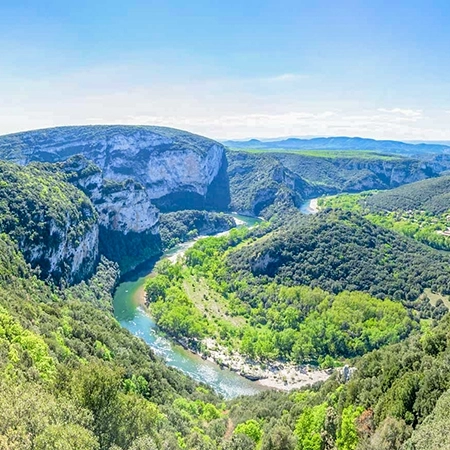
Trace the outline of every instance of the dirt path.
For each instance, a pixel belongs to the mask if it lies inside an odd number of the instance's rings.
[[[228,417],[227,427],[226,431],[224,435],[224,440],[230,440],[233,432],[234,430],[234,425],[231,419],[229,418]]]

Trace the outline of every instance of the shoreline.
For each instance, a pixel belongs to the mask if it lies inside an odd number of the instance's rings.
[[[228,348],[218,345],[211,337],[198,342],[206,347],[206,352],[199,351],[193,348],[187,340],[172,338],[171,339],[190,352],[199,356],[203,359],[215,363],[220,367],[237,373],[238,375],[250,380],[261,386],[282,391],[289,391],[306,387],[325,381],[334,373],[334,369],[330,369],[322,370],[308,364],[301,365],[288,362],[276,361],[261,362],[245,356],[237,352],[231,352]]]
[[[270,361],[264,362],[252,359],[218,344],[214,339],[208,338],[195,342],[195,347],[187,339],[177,338],[160,330],[173,344],[178,345],[193,354],[216,365],[221,369],[229,370],[246,379],[264,388],[285,391],[303,388],[325,381],[330,377],[334,369],[322,370],[308,364],[302,365],[280,361]],[[199,240],[209,235],[200,235],[194,239],[184,243],[173,253],[162,258],[167,259],[173,264],[183,257],[186,251],[190,248]],[[144,287],[143,284],[134,294],[135,304],[143,307],[146,313],[151,317],[150,311],[146,303]],[[312,199],[308,205],[311,214],[318,212],[317,199]],[[236,226],[242,226],[245,222],[240,219],[235,218]],[[230,229],[216,234],[214,236],[228,235]],[[198,351],[199,344],[206,350]]]

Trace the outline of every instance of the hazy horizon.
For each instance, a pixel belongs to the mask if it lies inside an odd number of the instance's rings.
[[[132,0],[125,5],[117,0],[58,4],[50,0],[33,0],[0,6],[0,44],[2,48],[2,63],[0,69],[0,134],[65,125],[110,124],[160,125],[183,129],[219,140],[307,135],[324,136],[361,136],[375,139],[435,141],[450,140],[450,57],[448,51],[450,32],[446,19],[450,13],[450,3],[438,0],[433,2],[400,0],[393,5],[379,0],[370,3],[347,0],[338,3],[326,0],[305,4],[293,0],[219,3],[200,0],[187,4],[181,0],[143,2]]]
[[[232,138],[221,138],[213,137],[203,134],[203,136],[213,139],[219,142],[233,141],[238,142],[246,142],[252,140],[258,140],[262,142],[273,142],[291,139],[295,139],[308,140],[320,138],[345,138],[370,139],[380,141],[394,141],[415,144],[427,144],[446,145],[450,146],[450,140],[421,140],[399,139],[379,139],[368,136],[331,135],[297,135],[275,136],[269,137],[251,136]],[[120,123],[115,124],[109,123],[99,123],[95,124],[71,124],[56,125],[48,127],[42,127],[22,130],[4,133],[0,133],[0,137],[27,132],[37,131],[54,128],[65,127],[99,126],[162,126],[170,128],[177,128],[169,125],[163,125]],[[191,130],[185,129],[181,130],[197,134],[201,134]]]

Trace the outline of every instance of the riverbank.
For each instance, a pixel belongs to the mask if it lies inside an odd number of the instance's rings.
[[[193,239],[187,242],[183,243],[178,246],[176,251],[166,257],[172,264],[176,263],[179,259],[183,257],[186,251],[192,247],[199,240],[203,239],[207,237],[212,236],[216,237],[225,236],[230,233],[231,229],[222,231],[214,234],[215,235],[200,235]],[[237,217],[233,217],[235,222],[235,227],[240,227],[246,225],[245,221]],[[251,228],[252,226],[248,227]]]
[[[302,213],[309,215],[319,213],[318,198],[314,198],[307,201],[299,208]]]
[[[269,362],[256,361],[237,352],[231,351],[227,348],[219,345],[210,337],[201,341],[201,347],[204,351],[196,351],[186,340],[179,340],[180,345],[206,360],[237,373],[237,374],[258,384],[267,388],[285,391],[307,387],[319,382],[326,381],[333,374],[333,369],[321,370],[309,365],[297,365],[292,363],[275,361]]]
[[[145,307],[145,293],[144,286],[149,277],[153,276],[152,268],[138,278],[121,283],[117,288],[114,298],[114,312],[119,323],[133,334],[141,338],[160,356],[165,360],[168,365],[182,371],[196,380],[210,385],[219,393],[228,398],[232,398],[242,395],[252,395],[268,389],[288,390],[301,388],[326,379],[330,376],[329,372],[315,369],[309,366],[299,366],[291,364],[276,362],[262,364],[258,361],[253,361],[237,353],[231,355],[226,348],[221,348],[212,342],[203,346],[208,349],[207,355],[175,345],[175,341],[167,337],[161,332]],[[168,258],[172,262],[176,262],[196,241],[192,240],[179,245],[163,254],[160,259]],[[254,218],[242,216],[234,216],[237,226],[245,225],[252,228],[258,220]],[[199,236],[200,240],[207,236]],[[306,214],[311,214],[310,209]]]
[[[230,351],[227,347],[221,346],[210,337],[199,342],[191,343],[187,340],[181,339],[176,340],[182,347],[201,357],[203,359],[216,364],[222,368],[228,369],[249,380],[254,381],[258,384],[267,388],[287,391],[306,387],[327,380],[333,372],[332,370],[321,370],[315,367],[308,365],[299,365],[281,361],[263,362],[254,360],[235,351]],[[184,245],[175,253],[167,258],[174,264],[183,257],[187,249],[192,247],[198,239],[203,237],[199,237],[194,240]],[[308,213],[313,214],[318,212],[318,199],[311,199],[307,205]],[[237,226],[242,226],[245,222],[235,218]],[[216,236],[228,235],[229,231],[217,233]],[[197,351],[199,347],[203,351]]]

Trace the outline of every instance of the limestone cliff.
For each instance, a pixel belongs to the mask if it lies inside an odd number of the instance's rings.
[[[163,212],[190,209],[226,210],[230,201],[226,159],[224,147],[215,141],[183,131],[160,127],[124,126],[86,126],[82,127],[65,127],[21,133],[0,137],[0,158],[14,161],[24,165],[36,161],[55,164],[58,169],[68,174],[70,181],[88,195],[97,210],[100,233],[100,252],[115,261],[120,261],[122,270],[128,270],[161,251],[161,245],[158,230],[159,210]]]
[[[63,175],[48,171],[46,167],[38,165],[31,165],[25,168],[12,163],[0,162],[0,231],[8,234],[18,245],[28,263],[37,270],[42,279],[50,278],[57,283],[73,283],[91,274],[97,262],[99,246],[99,229],[96,212],[92,204],[84,194],[66,181]]]
[[[378,154],[346,157],[338,155],[334,157],[313,156],[288,152],[271,152],[256,153],[228,151],[230,186],[232,197],[231,208],[242,213],[258,215],[275,202],[282,192],[285,198],[290,197],[291,204],[297,206],[302,200],[326,194],[335,194],[341,192],[358,192],[371,189],[388,189],[439,175],[450,167],[450,159],[446,154],[425,159],[386,156]]]
[[[0,158],[14,161],[24,165],[34,161],[47,162],[64,161],[75,155],[82,155],[99,167],[103,179],[118,182],[131,180],[142,185],[151,201],[165,211],[190,208],[201,209],[226,209],[230,203],[226,171],[227,167],[224,147],[215,141],[183,131],[161,127],[139,126],[84,126],[82,127],[65,127],[19,133],[0,137]]]

